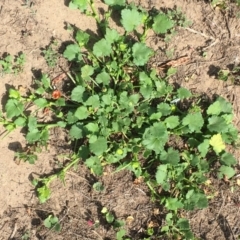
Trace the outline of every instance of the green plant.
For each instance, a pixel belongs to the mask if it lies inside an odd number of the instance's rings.
[[[232,70],[228,69],[223,69],[218,72],[218,74],[217,78],[220,80],[225,81],[229,81],[234,84],[239,84],[240,78],[239,74],[240,72],[240,67],[234,67]]]
[[[30,231],[27,231],[22,235],[21,239],[24,240],[29,240],[31,236]]]
[[[119,220],[115,219],[114,215],[105,207],[103,207],[103,209],[101,211],[102,214],[104,214],[104,216],[107,222],[112,225],[114,229],[119,229],[116,234],[116,239],[119,240],[129,240],[127,239],[129,238],[125,237],[126,233],[126,231],[120,227],[123,227],[124,225],[124,221]]]
[[[15,73],[13,74],[18,74],[22,71],[26,60],[25,59],[25,54],[21,53],[20,54],[15,56],[7,55],[7,56],[0,59],[0,70],[2,74],[10,74]]]
[[[49,215],[44,221],[44,226],[55,231],[59,232],[61,229],[60,223],[57,217],[52,216],[54,215]]]
[[[42,50],[42,52],[47,63],[49,67],[55,67],[57,64],[58,59],[59,55],[56,48],[58,44],[57,40],[53,40],[50,45],[45,48],[47,49]]]
[[[176,69],[169,69],[166,78],[162,79],[157,75],[156,71],[148,66],[149,59],[154,55],[153,50],[146,45],[147,31],[151,29],[157,34],[163,37],[175,27],[175,22],[165,13],[148,11],[125,3],[125,0],[104,0],[108,8],[103,16],[99,15],[91,0],[71,0],[70,7],[77,8],[95,18],[100,30],[99,38],[90,43],[90,35],[80,29],[76,29],[75,43],[68,45],[63,53],[64,57],[76,67],[71,69],[69,77],[74,85],[69,94],[53,88],[51,82],[47,75],[43,75],[41,79],[37,81],[37,89],[26,96],[21,96],[20,92],[14,89],[9,89],[9,99],[5,107],[5,113],[1,116],[1,121],[9,133],[17,127],[24,127],[26,131],[26,139],[29,145],[47,146],[51,128],[58,127],[66,129],[74,146],[74,151],[67,164],[58,172],[50,176],[32,180],[41,203],[46,202],[51,196],[50,185],[54,179],[59,178],[64,182],[64,177],[69,168],[75,165],[81,160],[86,164],[97,177],[103,174],[104,165],[113,164],[118,172],[124,168],[133,172],[136,177],[143,177],[152,194],[152,198],[162,204],[168,213],[166,217],[166,223],[161,232],[170,238],[177,235],[189,240],[193,237],[187,219],[178,216],[182,210],[192,210],[207,207],[209,197],[204,193],[205,183],[212,174],[216,174],[221,180],[224,176],[229,179],[235,175],[234,166],[237,162],[233,155],[226,151],[226,144],[231,144],[238,139],[238,132],[233,123],[232,105],[220,96],[211,104],[200,96],[194,95],[188,90],[181,87],[176,89],[167,82],[168,77],[174,73]],[[115,12],[121,14],[122,35],[109,24],[109,19]],[[45,112],[46,108],[54,116],[51,122],[41,122],[38,116],[38,112]],[[107,211],[105,215],[108,222],[115,222],[115,218]],[[31,114],[26,110],[31,103]],[[121,231],[118,236],[123,236]]]

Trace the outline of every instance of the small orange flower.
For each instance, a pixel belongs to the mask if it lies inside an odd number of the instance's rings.
[[[58,90],[54,90],[52,93],[52,98],[55,99],[59,99],[61,96],[61,92]]]

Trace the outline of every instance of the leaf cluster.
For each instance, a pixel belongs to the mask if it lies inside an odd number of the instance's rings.
[[[43,75],[41,79],[37,81],[37,89],[23,97],[19,90],[9,89],[9,99],[5,107],[5,115],[0,116],[0,121],[9,132],[18,127],[26,128],[26,139],[29,144],[48,145],[51,127],[60,127],[68,131],[69,137],[74,144],[74,153],[69,163],[60,172],[47,178],[36,179],[32,182],[36,187],[39,198],[42,203],[48,200],[51,193],[49,185],[53,179],[60,178],[63,182],[66,171],[81,160],[91,169],[92,173],[98,176],[102,175],[106,165],[113,164],[118,172],[123,169],[131,170],[136,177],[143,177],[156,200],[166,207],[169,213],[166,217],[166,226],[162,227],[162,232],[177,232],[190,239],[192,235],[187,219],[177,217],[180,209],[188,210],[201,209],[208,205],[207,197],[204,191],[205,183],[211,173],[216,173],[220,179],[224,177],[231,178],[235,173],[234,167],[236,160],[233,155],[226,151],[226,145],[232,143],[237,140],[238,132],[233,123],[232,105],[220,96],[211,104],[202,103],[202,98],[193,95],[190,91],[182,87],[176,89],[164,79],[160,78],[154,69],[149,68],[147,64],[154,52],[146,43],[146,34],[148,29],[152,29],[157,34],[165,34],[174,27],[174,22],[167,14],[160,12],[152,15],[144,9],[140,9],[133,5],[126,5],[124,0],[105,0],[108,9],[103,19],[98,15],[92,0],[72,0],[70,6],[85,12],[96,19],[101,31],[98,39],[91,41],[91,35],[76,28],[75,43],[67,46],[63,55],[73,66],[70,77],[74,85],[70,92],[56,99],[51,95],[54,90],[47,75]],[[123,33],[110,26],[108,19],[113,11],[118,11],[121,17],[120,22],[123,29]],[[52,113],[54,121],[50,122],[41,122],[37,113],[47,110]],[[108,222],[115,221],[110,212],[106,217]],[[28,110],[29,104],[34,105],[30,115]]]

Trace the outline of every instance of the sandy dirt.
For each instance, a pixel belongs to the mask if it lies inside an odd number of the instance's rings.
[[[61,151],[61,146],[60,140],[39,155],[39,160],[33,165],[23,161],[18,164],[14,161],[14,153],[22,146],[26,144],[23,134],[19,131],[15,131],[0,140],[0,190],[0,239],[115,239],[114,231],[101,218],[101,210],[104,205],[112,210],[117,218],[125,220],[131,215],[135,219],[127,224],[128,232],[132,239],[142,239],[142,233],[150,223],[161,227],[162,219],[161,213],[155,210],[161,208],[151,202],[148,189],[143,182],[138,185],[134,184],[132,175],[124,171],[113,175],[110,167],[106,170],[106,174],[101,178],[97,180],[83,164],[71,171],[67,175],[65,187],[61,182],[55,181],[52,187],[52,198],[44,205],[39,204],[30,181],[32,175],[50,173],[58,161],[63,161],[56,157]],[[240,128],[239,104],[240,100],[240,87],[232,83],[215,80],[218,69],[227,69],[229,65],[237,66],[240,61],[240,21],[237,17],[239,11],[234,4],[229,4],[230,8],[224,13],[217,9],[213,9],[208,1],[186,0],[173,1],[169,0],[141,1],[134,1],[145,8],[168,9],[180,7],[187,19],[191,20],[192,24],[187,28],[179,28],[176,35],[167,43],[156,37],[149,40],[149,45],[155,49],[157,54],[152,61],[157,66],[169,60],[179,59],[184,56],[190,58],[188,62],[179,66],[177,75],[170,79],[173,83],[186,87],[196,93],[205,94],[211,97],[217,94],[226,98],[234,105],[235,123]],[[60,66],[68,67],[66,61],[59,57],[59,64],[53,68],[49,68],[41,52],[53,39],[57,40],[61,52],[72,39],[72,33],[67,30],[67,25],[71,24],[83,30],[96,31],[96,23],[76,10],[72,10],[67,7],[68,1],[61,0],[14,0],[0,0],[0,55],[7,53],[15,55],[21,52],[26,53],[26,62],[23,72],[17,75],[2,75],[0,85],[1,109],[6,101],[6,92],[11,86],[29,88],[32,84],[34,79],[41,73],[47,73],[53,78],[62,72]],[[217,193],[215,198],[207,209],[191,212],[188,216],[194,232],[199,239],[235,239],[240,232],[237,228],[239,224],[239,207],[234,203],[239,201],[239,189],[236,185],[233,192],[230,184],[216,180],[212,183]],[[59,233],[47,230],[43,225],[43,220],[50,214],[58,215],[63,230]],[[93,191],[92,184],[101,180],[105,187],[104,193]],[[102,221],[102,225],[97,229],[89,228],[88,221]],[[234,154],[239,158],[239,150],[234,150]],[[0,132],[4,134],[4,128],[0,125]],[[100,0],[95,3],[101,6]],[[30,238],[22,238],[28,234]]]

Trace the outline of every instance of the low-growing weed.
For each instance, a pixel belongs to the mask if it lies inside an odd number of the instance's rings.
[[[103,207],[103,210],[102,208],[101,212],[104,216],[107,222],[112,225],[114,229],[118,229],[117,233],[116,234],[116,239],[119,240],[130,240],[129,238],[125,237],[126,233],[126,231],[122,228],[124,225],[125,224],[124,221],[119,220],[115,219],[114,215],[105,207]]]
[[[55,40],[53,40],[50,45],[45,48],[47,49],[42,50],[43,55],[46,61],[48,66],[51,67],[55,67],[57,64],[59,55],[57,50],[56,48],[58,44],[59,43]]]
[[[132,5],[125,4],[125,0],[104,0],[108,8],[104,15],[99,15],[92,0],[85,1],[73,0],[69,3],[72,8],[78,9],[95,18],[100,31],[98,40],[94,38],[90,43],[91,35],[76,28],[75,43],[68,45],[63,54],[68,61],[74,63],[68,77],[72,80],[73,86],[70,92],[66,93],[54,88],[51,81],[47,75],[43,75],[41,79],[37,81],[37,89],[26,96],[22,96],[19,91],[12,88],[9,92],[9,97],[0,121],[6,128],[9,133],[17,127],[24,127],[26,131],[26,139],[29,145],[47,146],[49,139],[51,128],[56,127],[63,128],[68,131],[69,137],[75,146],[67,164],[58,172],[50,176],[33,180],[40,202],[45,203],[51,196],[50,184],[56,177],[64,181],[65,173],[72,167],[82,160],[95,176],[101,176],[106,165],[111,164],[115,166],[116,172],[125,169],[133,172],[136,178],[142,177],[152,193],[152,199],[164,206],[167,212],[165,222],[161,229],[161,236],[194,239],[187,219],[180,217],[180,211],[187,210],[201,209],[208,206],[208,200],[209,196],[205,194],[206,183],[213,174],[221,178],[231,179],[235,173],[234,166],[237,162],[233,155],[227,152],[226,145],[231,144],[238,139],[238,132],[232,123],[233,117],[231,104],[221,97],[217,97],[213,103],[208,102],[200,96],[194,95],[188,90],[182,87],[175,88],[167,82],[168,77],[177,70],[171,68],[164,79],[160,78],[155,69],[151,69],[148,65],[149,59],[154,55],[154,51],[146,44],[147,33],[151,28],[157,35],[164,36],[175,27],[175,22],[165,12],[150,12]],[[110,26],[109,19],[115,11],[120,13],[120,23],[123,29],[122,34]],[[54,120],[45,122],[38,118],[38,113],[44,113],[47,109],[52,115]],[[115,218],[108,211],[104,213],[108,222],[115,222]],[[94,189],[102,191],[102,184],[95,184]],[[30,103],[32,107],[32,112],[26,111]],[[119,240],[124,232],[119,232]],[[28,160],[25,155],[21,155],[24,159]]]
[[[240,67],[236,66],[238,67],[234,67],[232,70],[228,69],[223,69],[218,72],[218,74],[217,78],[220,80],[224,81],[228,81],[232,83],[232,84],[239,85],[240,81]]]
[[[0,72],[3,74],[14,74],[16,75],[23,71],[23,68],[26,60],[25,58],[25,54],[21,53],[20,54],[15,56],[9,55],[6,56],[0,59]]]
[[[54,215],[49,215],[44,221],[44,226],[55,231],[59,232],[61,229],[61,228],[58,218],[53,216]]]

